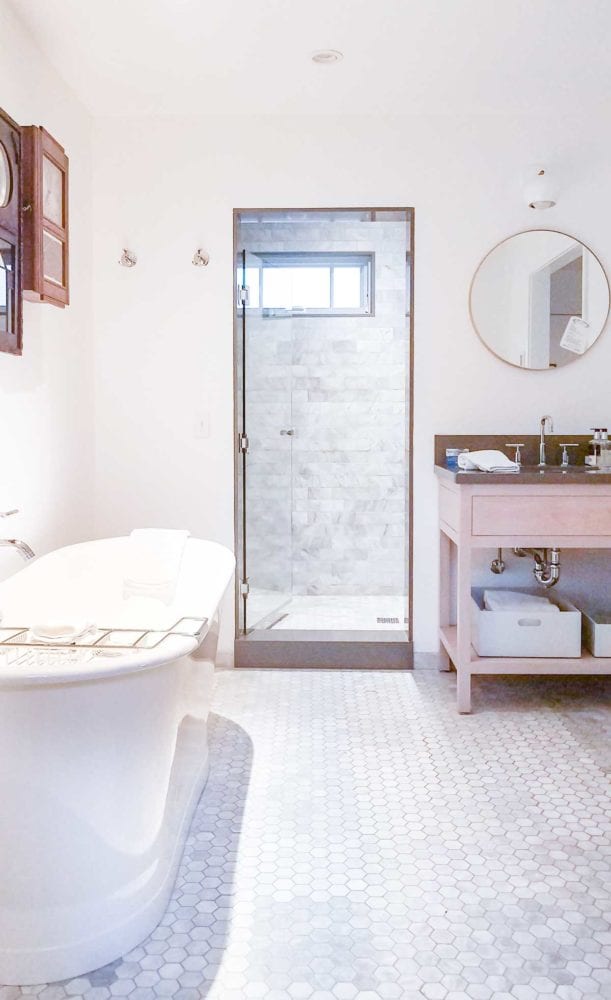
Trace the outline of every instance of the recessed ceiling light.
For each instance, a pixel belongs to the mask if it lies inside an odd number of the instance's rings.
[[[330,65],[339,62],[343,59],[343,55],[340,51],[331,49],[322,49],[314,52],[311,57],[313,62],[320,65]]]

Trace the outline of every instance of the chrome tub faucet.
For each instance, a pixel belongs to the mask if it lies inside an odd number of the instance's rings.
[[[7,546],[15,548],[20,554],[25,561],[29,560],[35,557],[35,553],[28,544],[18,539],[0,539],[0,547],[4,547]]]
[[[35,554],[31,547],[26,543],[18,539],[0,539],[0,547],[11,547],[18,551],[22,558],[27,561],[35,557]],[[5,518],[20,512],[16,509],[11,509],[11,510],[0,512],[0,518]]]

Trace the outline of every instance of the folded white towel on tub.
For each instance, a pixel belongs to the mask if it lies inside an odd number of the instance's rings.
[[[169,604],[173,601],[185,546],[190,533],[186,530],[168,529],[135,529],[128,540],[126,562],[124,574],[124,597],[150,597]]]
[[[559,613],[559,608],[546,597],[508,590],[491,589],[484,591],[484,606],[486,610],[500,612],[508,612]]]

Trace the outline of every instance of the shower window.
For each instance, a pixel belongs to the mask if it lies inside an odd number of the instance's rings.
[[[262,310],[265,315],[279,316],[296,315],[373,315],[373,288],[374,254],[304,252],[300,253],[275,253],[260,254],[259,266],[246,268],[246,284],[248,288],[248,308]]]

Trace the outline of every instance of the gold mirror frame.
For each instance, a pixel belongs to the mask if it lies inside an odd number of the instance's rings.
[[[577,237],[560,230],[536,227],[530,229],[517,231],[497,242],[481,259],[474,273],[469,286],[468,303],[471,324],[478,338],[485,348],[497,359],[521,371],[537,372],[558,371],[558,367],[538,368],[531,368],[523,366],[509,360],[496,352],[485,339],[478,328],[473,314],[472,303],[473,290],[476,279],[486,261],[499,247],[517,237],[530,233],[553,233],[574,241],[579,244],[591,254],[598,264],[604,277],[607,288],[607,311],[599,332],[590,347],[581,355],[576,354],[573,363],[586,356],[599,340],[606,328],[611,310],[611,288],[607,273],[599,257],[590,247]]]

